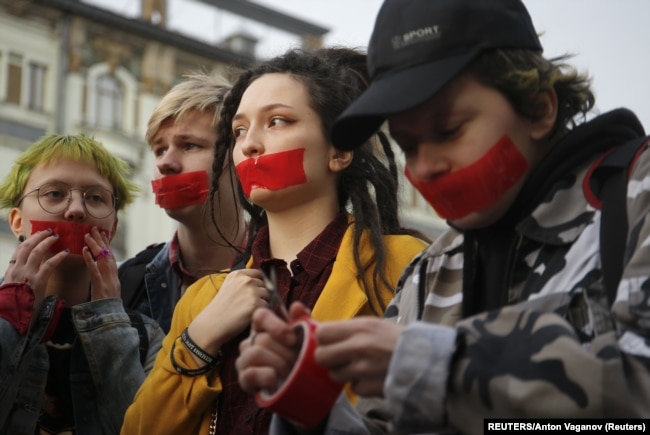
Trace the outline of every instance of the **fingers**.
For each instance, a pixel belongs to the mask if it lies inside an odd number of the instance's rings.
[[[258,270],[243,270],[232,271],[225,278],[214,298],[210,302],[194,319],[191,326],[191,334],[194,340],[205,349],[218,348],[233,337],[250,327],[251,317],[257,309],[268,307],[268,292],[264,287]]]
[[[84,240],[87,246],[82,250],[82,254],[85,260],[87,265],[91,271],[98,268],[105,266],[104,269],[113,270],[116,263],[115,259],[110,248],[109,242],[106,236],[99,231],[97,227],[93,227],[90,232],[84,236]]]
[[[258,285],[263,286],[263,278],[260,270],[256,269],[252,269],[244,268],[245,269],[240,269],[230,272],[229,277],[233,277],[230,279],[237,279],[241,280],[245,277],[251,280],[249,282],[253,282]]]
[[[35,297],[34,308],[35,312],[39,312],[41,303],[44,298],[48,282],[54,270],[68,255],[69,251],[65,250],[53,255],[49,252],[58,239],[58,236],[49,229],[35,233],[26,240],[18,245],[12,257],[13,262],[8,266],[4,278],[4,282],[27,282],[32,289]]]
[[[35,233],[27,239],[16,248],[14,259],[16,260],[16,263],[26,263],[32,252],[41,256],[47,253],[53,244],[57,241],[58,235],[54,234],[51,229],[46,229],[48,230],[39,231]]]
[[[50,275],[69,254],[70,252],[67,248],[46,260],[41,263],[39,273],[49,278]],[[47,279],[44,280],[47,281]]]
[[[324,322],[320,324],[316,332],[316,338],[319,346],[331,344],[340,342],[352,337],[361,332],[368,330],[368,321],[371,318],[359,317],[344,321],[336,322]]]
[[[321,363],[333,366],[341,364],[351,358],[379,354],[391,354],[402,328],[380,318],[365,316],[338,322],[326,322],[320,323],[316,331],[315,336],[318,345],[317,352],[317,358]]]
[[[269,366],[265,366],[261,367],[246,367],[239,369],[238,367],[238,378],[241,388],[248,393],[254,393],[260,390],[273,388],[280,384],[281,380],[276,370]],[[242,358],[240,357],[238,361]]]
[[[320,323],[316,331],[316,338],[318,346],[315,352],[315,358],[318,363],[328,368],[333,379],[342,383],[351,383],[353,390],[358,394],[366,396],[383,396],[383,386],[394,349],[404,327],[382,319],[373,317],[359,317],[345,321]]]
[[[217,296],[221,299],[225,299],[230,298],[232,293],[236,293],[241,294],[242,290],[246,288],[253,292],[254,295],[266,303],[269,299],[269,295],[264,285],[260,271],[255,269],[241,269],[229,273],[222,285]],[[256,306],[266,306],[257,304]]]
[[[298,301],[292,303],[290,307],[289,312],[290,321],[294,321],[301,317],[307,316],[311,316],[310,310],[302,303]]]
[[[278,342],[285,346],[290,347],[295,345],[297,338],[295,331],[287,323],[268,308],[260,308],[253,312],[251,324],[251,330],[259,333],[264,332],[271,336],[273,340]]]
[[[99,273],[98,268],[101,263],[105,263],[112,259],[112,254],[108,245],[104,241],[101,235],[96,227],[93,227],[90,233],[84,235],[84,240],[86,244],[82,250],[82,255],[91,274],[95,271],[95,272]]]
[[[113,260],[109,242],[105,235],[101,234],[97,227],[93,227],[90,232],[84,236],[84,240],[95,262],[104,259],[109,259]]]
[[[277,341],[268,333],[264,332],[256,334],[254,345],[249,338],[240,344],[240,355],[235,362],[240,382],[245,391],[251,392],[275,387],[288,376],[298,356],[298,347],[288,347]]]
[[[48,229],[33,234],[29,239],[18,245],[12,257],[12,261],[6,271],[5,276],[5,282],[23,282],[26,278],[34,288],[40,287],[44,283],[40,281],[49,279],[52,270],[67,256],[68,252],[63,251],[54,256],[51,255],[50,250],[57,240],[59,236],[52,233],[52,229]]]
[[[240,384],[245,391],[253,392],[263,389],[275,388],[281,381],[287,377],[297,358],[299,349],[296,331],[268,309],[259,309],[254,312],[252,324],[253,332],[250,337],[240,343],[240,355],[236,362]]]
[[[117,264],[110,248],[109,241],[106,235],[102,234],[95,225],[89,233],[85,235],[84,240],[86,244],[82,251],[82,255],[89,271],[91,282],[91,300],[120,297],[120,289],[119,280],[117,274]]]
[[[217,311],[226,311],[226,314],[234,314],[233,311],[246,317],[246,327],[250,322],[251,316],[255,309],[268,306],[269,294],[263,284],[259,271],[248,269],[242,269],[229,273],[221,285],[217,294],[211,303]]]

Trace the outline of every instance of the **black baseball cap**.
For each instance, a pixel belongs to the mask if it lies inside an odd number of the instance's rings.
[[[414,108],[428,100],[475,59],[481,53],[487,50],[512,48],[542,51],[542,47],[531,19],[521,0],[385,0],[378,14],[368,48],[368,68],[371,81],[369,88],[363,93],[339,116],[331,131],[332,142],[339,149],[353,149],[365,142],[377,131],[387,116]]]

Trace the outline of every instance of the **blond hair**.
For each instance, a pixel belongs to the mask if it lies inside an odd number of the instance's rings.
[[[216,128],[220,116],[220,112],[224,97],[231,87],[229,81],[224,77],[217,74],[193,73],[184,76],[183,80],[172,88],[162,99],[149,119],[145,138],[149,144],[158,131],[162,123],[168,119],[173,119],[177,122],[181,121],[189,112],[196,111],[213,114],[212,125]]]

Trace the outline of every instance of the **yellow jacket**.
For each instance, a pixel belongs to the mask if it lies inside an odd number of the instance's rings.
[[[171,364],[169,355],[174,342],[176,342],[174,357],[179,364],[188,368],[199,368],[190,353],[179,339],[181,333],[215,296],[226,275],[222,273],[204,277],[189,287],[175,308],[170,331],[165,338],[152,370],[138,391],[133,404],[128,408],[121,433],[125,435],[138,434],[208,434],[213,403],[223,388],[217,370],[210,374],[193,377],[183,376],[177,373]],[[341,320],[363,315],[373,315],[370,304],[357,275],[353,254],[353,225],[349,225],[344,235],[331,274],[312,311],[312,317],[318,321]],[[414,237],[393,235],[384,237],[386,248],[386,276],[394,288],[382,290],[384,307],[392,298],[394,289],[400,274],[414,256],[426,247],[426,243]],[[373,264],[373,253],[366,234],[360,240],[360,254],[368,282],[372,282]]]

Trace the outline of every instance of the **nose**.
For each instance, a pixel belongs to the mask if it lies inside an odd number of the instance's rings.
[[[86,211],[83,202],[83,195],[81,191],[74,189],[76,190],[71,190],[70,195],[68,202],[68,206],[64,212],[64,216],[66,220],[77,221],[81,221],[85,220],[86,216]]]
[[[248,158],[253,157],[259,156],[263,154],[265,150],[261,140],[259,136],[254,129],[250,128],[247,132],[246,135],[238,140],[238,144],[244,156]]]
[[[451,163],[446,157],[436,150],[436,147],[432,145],[420,144],[412,155],[407,157],[406,163],[413,178],[424,181],[433,179],[451,170]]]
[[[182,162],[179,150],[175,147],[170,146],[161,157],[157,159],[156,163],[156,167],[158,171],[161,175],[170,175],[177,174],[182,172]]]

